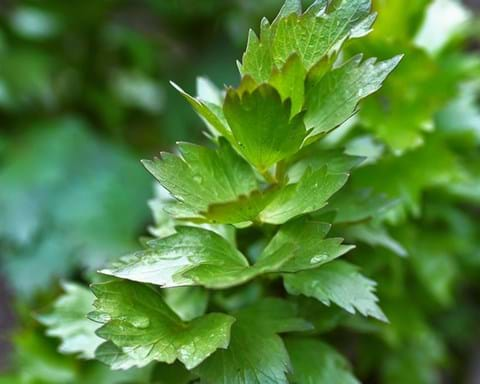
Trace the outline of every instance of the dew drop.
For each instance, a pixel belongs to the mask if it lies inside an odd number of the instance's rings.
[[[326,254],[315,255],[310,261],[312,265],[313,264],[319,263],[328,259],[328,255]]]

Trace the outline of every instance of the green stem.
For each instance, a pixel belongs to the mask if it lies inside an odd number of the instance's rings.
[[[264,179],[269,183],[273,184],[277,184],[277,180],[267,169],[266,171],[262,171],[261,173]]]
[[[286,168],[287,170],[287,164],[285,160],[282,160],[278,162],[276,166],[276,172],[275,177],[278,182],[283,183],[285,178]]]

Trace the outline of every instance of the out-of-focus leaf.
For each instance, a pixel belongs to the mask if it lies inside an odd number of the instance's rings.
[[[188,384],[192,382],[196,377],[192,372],[187,370],[181,363],[177,362],[172,364],[168,364],[158,363],[153,370],[151,380],[151,384]]]
[[[164,104],[164,89],[152,79],[139,73],[118,72],[113,78],[112,83],[113,92],[126,106],[138,108],[157,115],[163,110]]]
[[[438,53],[452,37],[454,34],[458,33],[470,18],[471,14],[461,2],[454,0],[435,0],[428,7],[423,24],[415,37],[414,41],[417,46],[421,47],[432,54]]]
[[[417,384],[436,383],[440,378],[440,366],[445,360],[446,349],[440,337],[429,326],[423,314],[416,305],[412,305],[411,300],[403,298],[394,298],[389,302],[385,302],[385,310],[390,320],[390,326],[384,329],[384,336],[389,344],[395,347],[385,358],[385,362],[381,370],[383,380],[389,383],[402,384],[405,380]]]
[[[54,345],[51,343],[52,339],[48,338],[33,330],[25,330],[15,336],[15,350],[14,359],[16,370],[15,374],[6,376],[0,373],[0,383],[5,384],[68,384],[123,384],[127,383],[144,384],[150,384],[150,368],[132,369],[128,371],[116,372],[101,363],[92,361],[79,361],[72,357],[59,354]]]
[[[436,124],[441,131],[451,135],[457,135],[465,133],[470,133],[477,141],[480,141],[480,110],[477,102],[477,98],[480,90],[478,83],[467,83],[462,85],[460,93],[456,99],[452,101],[441,111],[436,115]]]
[[[444,186],[462,178],[463,170],[454,152],[449,149],[443,142],[433,135],[427,144],[402,156],[394,156],[386,157],[377,163],[363,167],[352,175],[352,183],[357,188],[371,188],[374,192],[382,194],[392,199],[398,199],[399,203],[393,209],[396,218],[405,211],[418,215],[420,211],[420,202],[423,191],[429,188]]]
[[[363,189],[361,190],[352,190],[347,188],[347,189],[340,191],[329,201],[329,205],[323,209],[320,213],[327,212],[333,209],[336,213],[334,223],[352,223],[359,222],[378,217],[380,217],[394,207],[398,202],[388,198],[383,194],[377,194],[370,190]]]
[[[399,154],[423,144],[425,135],[434,129],[434,119],[435,113],[446,105],[456,92],[456,84],[463,76],[461,68],[444,66],[432,58],[424,51],[407,44],[403,50],[404,58],[379,92],[365,100],[359,113],[360,123],[373,132],[376,136],[390,147],[395,153]],[[382,41],[369,50],[369,54],[390,57],[391,53],[403,48],[393,44],[387,45]]]
[[[408,250],[411,260],[414,273],[422,283],[427,292],[442,305],[446,306],[452,303],[453,299],[453,289],[455,281],[459,278],[459,268],[455,257],[456,247],[451,236],[446,235],[440,236],[435,232],[431,232],[419,226],[412,226],[409,228],[404,228],[399,235]]]
[[[330,305],[330,301],[335,303],[350,313],[360,312],[363,316],[370,316],[383,321],[388,321],[377,303],[378,299],[374,293],[376,283],[360,274],[357,267],[344,261],[337,261],[316,269],[289,274],[284,275],[285,287],[290,294],[301,294],[315,298],[326,305]]]
[[[393,252],[402,257],[407,256],[407,252],[405,248],[389,234],[385,228],[379,224],[375,223],[363,223],[351,226],[345,229],[345,236],[346,236],[357,241],[361,241],[374,247],[381,246]]]
[[[431,0],[419,0],[407,3],[401,0],[389,0],[388,2],[381,0],[373,0],[373,7],[378,15],[373,28],[372,33],[363,40],[381,41],[381,40],[390,42],[394,44],[401,44],[405,42],[410,42],[414,37],[423,22],[427,7]],[[360,40],[357,41],[361,44]]]
[[[150,188],[148,178],[143,173],[140,165],[133,160],[129,154],[103,142],[88,134],[84,122],[71,118],[65,118],[33,126],[32,132],[19,137],[17,141],[12,141],[5,151],[5,165],[0,171],[0,209],[2,213],[0,220],[0,237],[6,245],[1,255],[6,271],[18,293],[29,295],[34,289],[47,286],[54,277],[66,277],[76,265],[95,268],[117,253],[128,251],[134,242],[136,234],[148,213],[144,205],[132,206],[133,199],[147,199]],[[117,219],[120,212],[123,220]]]
[[[18,7],[10,18],[10,23],[13,29],[19,34],[25,37],[33,39],[43,39],[54,36],[59,30],[59,20],[52,14],[47,11],[40,8],[28,7]]]
[[[59,337],[62,341],[59,347],[59,352],[67,354],[78,354],[81,358],[92,359],[96,348],[104,341],[95,334],[100,325],[88,319],[87,314],[92,311],[95,297],[88,289],[76,284],[70,283],[64,283],[63,286],[65,293],[57,299],[51,312],[38,317],[39,321],[47,327],[47,335],[57,337]]]
[[[292,364],[292,374],[289,375],[291,382],[302,384],[320,383],[343,384],[358,384],[359,382],[349,370],[349,365],[346,359],[331,347],[329,345],[314,339],[304,338],[286,338],[286,345]]]
[[[45,384],[49,383],[56,384],[62,384],[70,382],[75,382],[75,366],[74,361],[65,356],[58,354],[53,345],[49,343],[47,339],[31,331],[26,331],[16,335],[15,341],[17,350],[16,353],[17,364],[21,369],[19,374],[21,383],[34,383]]]

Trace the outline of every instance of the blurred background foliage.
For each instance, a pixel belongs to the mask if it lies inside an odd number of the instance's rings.
[[[135,247],[137,239],[152,221],[146,201],[153,195],[153,183],[138,161],[169,148],[177,140],[202,141],[203,124],[168,83],[169,79],[194,92],[196,75],[205,75],[218,85],[239,83],[234,63],[244,49],[248,27],[257,27],[262,16],[272,19],[280,7],[282,0],[149,0],[137,1],[115,0],[70,2],[62,0],[4,1],[0,3],[0,283],[4,294],[0,295],[0,365],[5,374],[0,383],[171,383],[166,377],[180,377],[174,366],[155,382],[155,373],[146,370],[112,373],[98,363],[86,362],[59,354],[57,340],[44,336],[44,329],[34,317],[61,293],[61,280],[91,281],[97,267]],[[358,120],[332,134],[331,141],[346,143],[350,153],[367,155],[370,163],[353,175],[352,186],[367,186],[402,199],[402,203],[389,212],[389,229],[393,238],[373,239],[388,245],[382,249],[360,244],[357,263],[378,280],[382,306],[394,325],[378,330],[360,320],[346,319],[338,339],[354,338],[349,351],[360,377],[375,378],[376,358],[385,359],[381,375],[386,383],[441,383],[435,367],[448,367],[444,380],[468,377],[466,362],[480,358],[478,326],[479,215],[480,171],[478,148],[480,141],[478,23],[473,14],[480,4],[469,0],[470,23],[460,33],[450,34],[448,18],[424,22],[428,1],[374,0],[379,17],[370,37],[348,45],[345,55],[363,53],[385,59],[401,51],[407,55],[381,91],[363,103]],[[343,316],[333,309],[322,311],[322,327],[329,330],[328,321]],[[352,231],[352,239],[367,240],[373,228]],[[411,256],[408,263],[394,255],[400,243]],[[446,349],[453,351],[453,358],[446,363]],[[409,217],[409,225],[393,226]],[[362,359],[355,355],[359,351],[369,351]]]

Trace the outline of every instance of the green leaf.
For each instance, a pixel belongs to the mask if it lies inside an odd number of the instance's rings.
[[[219,350],[198,367],[196,371],[199,375],[202,381],[213,384],[288,384],[286,373],[290,367],[289,357],[279,333],[309,330],[311,326],[303,320],[296,317],[295,307],[287,302],[277,299],[265,299],[254,305],[235,314],[237,321],[232,327],[231,341],[228,350]]]
[[[293,116],[302,111],[304,100],[304,95],[305,91],[304,87],[306,72],[300,58],[296,53],[287,60],[285,64],[280,70],[274,69],[271,76],[269,83],[274,86],[279,93],[283,101],[287,99],[291,99],[291,115]]]
[[[374,28],[372,32],[366,40],[381,39],[384,45],[388,37],[392,40],[393,44],[397,46],[401,43],[407,42],[410,44],[419,28],[424,20],[426,8],[432,0],[418,0],[414,2],[407,2],[400,0],[391,0],[387,2],[375,2],[375,9],[378,13]]]
[[[42,334],[40,329],[23,329],[21,333],[16,333],[13,340],[15,348],[13,357],[15,365],[11,367],[15,369],[15,377],[19,381],[15,381],[13,377],[0,374],[0,383],[5,384],[67,384],[95,384],[99,383],[106,384],[123,384],[127,383],[144,384],[149,383],[150,367],[139,369],[131,369],[127,371],[113,371],[102,363],[91,360],[87,361],[78,361],[75,357],[59,354],[56,349],[57,343]]]
[[[394,347],[385,356],[385,360],[381,367],[382,381],[389,383],[402,383],[409,382],[417,384],[432,383],[438,382],[438,374],[447,357],[447,348],[442,337],[432,328],[430,323],[425,317],[424,309],[413,301],[414,297],[405,294],[401,297],[397,297],[384,304],[391,323],[385,330],[385,337]]]
[[[332,6],[327,14],[327,1],[317,1],[302,15],[299,2],[287,2],[271,26],[266,19],[262,20],[260,39],[256,36],[254,32],[250,31],[247,47],[240,69],[242,75],[250,74],[257,82],[264,82],[268,80],[274,68],[282,67],[293,53],[298,53],[304,66],[308,70],[325,57],[335,53],[346,39],[363,36],[368,33],[376,15],[370,14],[370,0],[337,1],[336,6]]]
[[[403,56],[397,56],[391,59],[377,63],[375,58],[371,58],[362,62],[362,56],[358,55],[334,70],[328,72],[319,79],[314,78],[307,82],[306,88],[305,107],[306,111],[305,123],[308,130],[312,130],[309,134],[309,140],[311,141],[320,135],[330,131],[344,122],[354,114],[359,101],[378,90],[388,75],[398,64]]]
[[[146,250],[137,252],[126,257],[110,269],[101,270],[102,273],[135,281],[151,283],[167,287],[172,287],[188,285],[197,285],[195,279],[200,278],[197,274],[203,269],[204,275],[200,282],[207,287],[228,286],[233,284],[237,281],[246,280],[254,273],[249,268],[248,261],[233,245],[216,233],[204,229],[192,227],[177,227],[177,233],[162,239],[148,241]],[[212,274],[207,272],[209,268],[217,270]],[[189,278],[184,274],[188,271],[192,274]]]
[[[459,279],[459,271],[458,264],[454,256],[444,249],[438,249],[440,246],[422,244],[419,240],[418,246],[411,250],[411,255],[416,254],[412,258],[412,263],[419,278],[432,297],[441,304],[445,306],[454,302],[453,294],[456,280]]]
[[[166,238],[151,241],[147,243],[147,249],[127,256],[111,268],[102,270],[101,273],[121,278],[168,287],[175,287],[189,285],[199,285],[209,288],[219,289],[242,284],[255,277],[267,273],[296,271],[315,267],[339,257],[348,251],[353,247],[341,245],[342,238],[323,239],[329,228],[329,224],[299,221],[288,224],[279,231],[262,253],[254,265],[250,265],[245,257],[230,243],[216,233],[203,229],[191,227],[177,227],[177,233]]]
[[[392,74],[379,92],[365,100],[359,113],[361,125],[371,131],[397,154],[416,148],[429,141],[426,135],[434,129],[434,116],[458,93],[458,83],[463,77],[461,65],[457,67],[446,63],[442,60],[436,61],[422,50],[411,46],[411,44],[400,46],[396,44],[387,45],[387,50],[385,50],[385,41],[375,43],[375,48],[370,54],[383,57],[389,57],[391,53],[404,52],[405,56],[401,64]]]
[[[257,182],[253,170],[244,160],[239,157],[225,140],[220,140],[218,148],[214,150],[191,144],[185,143],[179,144],[181,157],[168,153],[163,153],[162,158],[151,161],[142,161],[149,171],[179,202],[182,214],[188,217],[196,217],[201,212],[206,210],[210,204],[231,201],[242,195],[246,195],[257,188]]]
[[[300,316],[311,323],[314,328],[314,334],[325,334],[334,330],[352,317],[341,308],[336,306],[326,306],[317,300],[303,296],[295,296],[295,302],[298,306]]]
[[[157,238],[162,238],[173,234],[176,232],[175,227],[185,223],[180,219],[176,219],[168,214],[169,211],[175,210],[176,200],[171,197],[168,192],[159,184],[155,184],[155,197],[148,202],[154,218],[154,225],[148,228],[150,233]],[[220,225],[205,223],[189,222],[189,226],[194,226],[210,230],[219,234],[233,244],[236,244],[236,234],[235,227],[228,225]]]
[[[411,212],[415,215],[420,215],[420,204],[423,191],[428,188],[451,185],[460,180],[463,170],[454,152],[436,135],[432,135],[425,145],[415,150],[410,151],[401,156],[385,156],[377,163],[363,167],[354,173],[352,177],[352,184],[355,189],[370,189],[377,193],[399,201],[394,210],[397,211],[397,216],[406,212]]]
[[[2,373],[1,375],[0,373],[0,384],[22,384],[22,380],[20,376],[21,375],[7,374]]]
[[[280,225],[303,214],[314,212],[325,206],[328,199],[346,183],[349,174],[343,173],[329,173],[327,167],[324,166],[312,172],[308,167],[303,173],[299,180],[294,183],[288,184],[279,188],[275,188],[262,192],[255,192],[247,197],[241,197],[235,201],[221,204],[212,204],[204,216],[217,223],[238,223],[259,222]],[[299,173],[304,170],[298,168]]]
[[[354,377],[350,371],[349,364],[346,359],[330,346],[320,341],[313,339],[288,337],[285,342],[292,363],[293,371],[289,376],[290,382],[298,384],[359,384],[359,381]]]
[[[270,78],[273,68],[273,61],[270,44],[270,26],[267,19],[262,19],[261,24],[260,40],[252,29],[249,31],[248,38],[247,47],[242,59],[242,63],[237,63],[242,77],[251,76],[257,83],[265,82]]]
[[[376,283],[366,278],[358,272],[358,268],[352,264],[342,261],[337,261],[316,269],[290,274],[284,275],[284,280],[287,291],[291,294],[297,295],[301,294],[306,296],[315,298],[326,305],[330,305],[330,302],[334,302],[347,311],[353,314],[357,311],[366,316],[371,316],[382,321],[387,321],[385,316],[377,304],[378,299],[374,293]]]
[[[262,84],[250,93],[248,91],[241,93],[231,88],[228,90],[224,105],[224,112],[233,134],[237,148],[249,162],[253,164],[261,172],[265,172],[273,165],[298,151],[306,134],[302,115],[298,114],[291,118],[292,108],[292,103],[289,98],[283,103],[277,90],[268,84]]]
[[[409,254],[409,260],[412,265],[414,273],[423,286],[428,295],[443,306],[451,305],[455,299],[454,292],[455,282],[462,278],[458,260],[456,256],[460,250],[451,242],[458,240],[460,235],[446,231],[439,237],[436,227],[429,229],[423,222],[416,225],[411,224],[407,227],[397,230],[398,236],[405,245]],[[461,223],[461,231],[467,231],[466,223]],[[446,210],[447,206],[441,209]]]
[[[405,248],[389,234],[385,228],[381,224],[375,223],[362,223],[356,225],[350,226],[345,229],[345,236],[352,239],[366,243],[373,247],[381,246],[395,253],[400,256],[404,257],[408,254]]]
[[[348,174],[344,173],[329,173],[327,166],[334,171],[342,170],[358,162],[357,158],[328,151],[316,159],[312,159],[304,163],[295,163],[293,169],[287,173],[293,182],[284,186],[274,186],[264,191],[260,191],[253,170],[233,150],[225,140],[221,139],[219,147],[216,151],[189,144],[180,144],[182,158],[166,153],[159,159],[144,162],[146,167],[177,200],[177,202],[169,202],[160,207],[178,219],[189,219],[198,222],[208,222],[216,224],[234,224],[238,226],[245,226],[255,222],[274,224],[281,224],[300,215],[318,210],[326,205],[329,198],[345,184]],[[164,228],[156,229],[156,233],[172,233],[175,222],[166,218],[164,212],[156,218],[163,222]],[[221,230],[228,236],[228,228],[215,226],[207,229]],[[310,164],[316,170],[310,171]]]
[[[355,247],[341,244],[344,239],[338,238],[324,238],[331,228],[330,224],[300,219],[283,225],[267,246],[259,257],[259,262],[263,259],[269,259],[270,255],[282,251],[291,254],[290,258],[282,265],[281,270],[284,272],[295,272],[308,269],[312,269],[329,262],[341,256]]]
[[[480,88],[480,84],[477,82],[466,83],[461,85],[459,95],[453,100],[442,110],[435,116],[435,123],[439,130],[453,136],[464,135],[469,138],[473,137],[475,142],[480,142],[480,109],[477,100]]]
[[[134,365],[143,367],[153,361],[172,363],[178,358],[188,369],[192,369],[219,348],[226,348],[229,342],[231,325],[236,320],[226,314],[212,313],[188,322],[183,322],[165,303],[158,292],[147,286],[137,283],[122,281],[111,281],[106,283],[95,284],[91,287],[97,298],[94,305],[96,310],[90,313],[91,319],[104,324],[96,331],[99,336],[111,342],[132,359],[124,364],[114,365],[115,368],[127,369]]]
[[[36,333],[32,330],[24,329],[20,333],[16,334],[14,339],[17,356],[17,363],[21,370],[20,372],[21,378],[18,383],[39,383],[57,384],[74,383],[76,374],[75,369],[75,361],[69,357],[58,353],[53,344],[49,343],[50,339],[40,333]],[[11,384],[10,381],[5,384]]]
[[[232,134],[224,115],[221,106],[211,101],[203,100],[199,97],[195,98],[187,93],[172,81],[171,84],[190,104],[198,115],[200,116],[207,126],[212,134],[216,137],[220,135],[232,141]]]
[[[465,29],[472,16],[471,11],[463,4],[454,0],[437,0],[431,2],[428,7],[421,28],[418,30],[414,40],[415,45],[424,49],[433,56],[438,55],[446,45]],[[440,20],[448,20],[448,22],[439,23]]]
[[[389,199],[385,194],[377,193],[370,189],[364,189],[354,190],[347,188],[340,191],[329,200],[329,204],[324,211],[328,211],[332,210],[336,211],[335,223],[356,223],[379,217],[386,214],[389,210],[394,208],[399,203],[398,200]]]
[[[6,136],[7,142],[0,168],[0,259],[5,278],[18,297],[29,298],[37,290],[45,290],[53,286],[58,278],[66,278],[79,269],[92,272],[116,255],[134,250],[139,229],[148,218],[148,211],[143,203],[137,204],[132,202],[145,201],[150,194],[151,180],[138,165],[137,159],[125,150],[99,139],[100,135],[95,135],[89,125],[76,118],[65,117],[44,121],[36,119],[34,125],[25,121],[25,127],[12,136]],[[116,216],[121,211],[123,219],[119,220]]]
[[[87,314],[93,309],[94,295],[87,289],[79,285],[72,283],[64,283],[63,288],[66,293],[57,299],[51,312],[37,317],[40,322],[47,327],[47,335],[55,337],[59,337],[62,341],[59,347],[59,352],[67,354],[78,354],[81,358],[92,359],[96,348],[104,341],[94,333],[99,327],[98,323],[93,322],[87,318]]]
[[[327,167],[326,166],[314,171],[307,169],[298,183],[288,185],[279,191],[259,216],[260,221],[272,224],[281,224],[300,215],[316,211],[323,207],[327,204],[327,200],[345,184],[348,178],[348,174],[344,173],[335,174],[329,173]]]
[[[279,19],[271,38],[274,63],[281,66],[293,52],[297,52],[301,57],[305,66],[308,70],[317,63],[326,55],[338,49],[345,39],[349,37],[358,37],[368,32],[375,16],[370,15],[370,0],[352,0],[348,1],[342,1],[328,13],[318,15],[317,9],[312,8],[303,15],[291,14],[287,17]]]
[[[204,215],[207,219],[215,223],[221,223],[225,224],[230,223],[234,224],[238,227],[247,226],[256,221],[260,221],[259,215],[278,193],[279,189],[271,189],[264,191],[255,191],[248,196],[240,196],[237,200],[225,203],[215,204],[210,205],[207,212]]]

